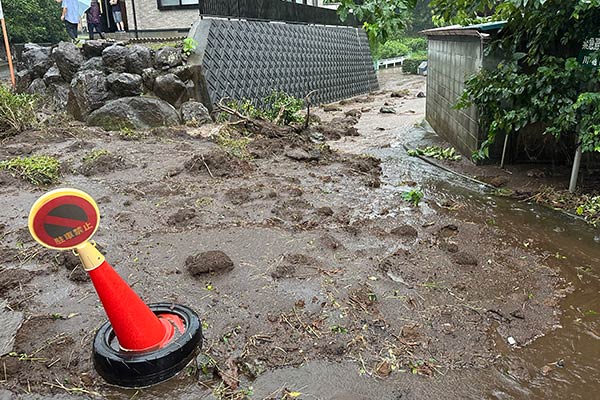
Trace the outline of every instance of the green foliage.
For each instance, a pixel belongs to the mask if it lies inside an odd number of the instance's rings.
[[[600,196],[583,196],[583,202],[577,206],[576,211],[577,215],[583,216],[587,222],[597,227],[600,222]]]
[[[424,61],[427,61],[427,58],[422,56],[413,56],[409,58],[406,58],[403,62],[402,67],[402,71],[406,73],[415,74],[417,74],[419,65]]]
[[[426,29],[429,29],[434,27],[431,10],[429,6],[430,0],[417,0],[417,2],[411,20],[410,27],[409,31],[414,34]]]
[[[65,28],[60,19],[61,11],[61,5],[53,0],[11,0],[3,2],[3,6],[9,39],[13,43],[19,43],[34,42],[41,43],[46,42],[55,43],[68,38]]]
[[[0,170],[8,170],[13,176],[18,177],[31,183],[38,186],[51,184],[57,182],[60,174],[60,163],[56,158],[47,156],[33,156],[24,158],[18,157],[6,161],[0,162]]]
[[[304,106],[304,100],[292,96],[282,91],[275,91],[261,101],[261,105],[257,105],[253,100],[244,99],[230,101],[227,106],[250,118],[259,118],[280,124],[287,125],[293,122],[304,122],[304,117],[298,113]],[[225,113],[221,113],[216,120],[219,122],[224,122],[230,117]]]
[[[362,22],[373,48],[386,41],[394,35],[406,28],[409,23],[412,16],[412,11],[415,7],[417,0],[365,0],[358,4],[353,0],[341,0],[338,13],[343,21],[346,20],[351,11],[361,23]]]
[[[500,12],[503,7],[507,7],[505,3],[509,3],[512,1],[484,0],[430,0],[430,6],[433,12],[433,21],[436,25],[441,26],[455,24],[466,25],[485,22],[492,20],[500,20],[503,18],[495,18],[495,13],[500,5]]]
[[[511,134],[531,124],[538,123],[545,128],[544,133],[553,135],[557,139],[567,136],[572,137],[572,143],[581,143],[584,152],[600,151],[600,73],[577,62],[576,57],[584,42],[591,38],[600,36],[600,29],[597,23],[600,18],[600,0],[511,0],[503,2],[495,2],[493,19],[506,18],[508,22],[503,28],[500,35],[490,44],[490,51],[500,54],[513,54],[512,59],[505,61],[492,70],[484,70],[466,82],[466,89],[457,106],[461,108],[475,105],[480,113],[480,123],[488,132],[488,137],[475,159],[487,158],[489,152],[488,148],[499,134]],[[442,5],[442,0],[435,0],[432,4]],[[489,4],[483,0],[475,4]],[[445,19],[450,14],[443,14]]]
[[[121,128],[120,127],[118,134],[121,139],[127,141],[136,141],[142,139],[144,135],[142,133],[135,130],[129,127],[125,126]]]
[[[246,160],[252,158],[248,152],[247,147],[250,142],[250,138],[244,137],[235,139],[226,133],[220,133],[216,138],[216,143],[220,146],[226,151],[237,158]]]
[[[111,154],[108,150],[102,149],[97,149],[99,150],[94,150],[86,154],[82,159],[83,164],[91,164],[100,158]]]
[[[183,53],[188,56],[196,50],[198,43],[197,41],[190,37],[186,37],[188,38],[183,39]]]
[[[413,190],[406,192],[402,193],[402,198],[406,201],[410,202],[414,207],[418,207],[418,206],[424,195],[420,190],[414,189]]]
[[[379,59],[383,59],[399,57],[410,55],[421,55],[427,51],[427,39],[420,37],[416,38],[410,37],[405,37],[401,38],[386,41],[385,43],[378,47],[376,57]]]
[[[413,149],[415,150],[409,150],[408,153],[410,156],[415,156],[419,155],[434,158],[440,160],[444,160],[457,161],[461,160],[461,155],[456,153],[455,147],[442,148],[438,146],[428,146],[428,147]]]
[[[0,138],[12,135],[34,126],[37,122],[35,110],[37,102],[37,97],[29,94],[16,94],[4,85],[0,84]]]
[[[348,329],[345,327],[338,325],[334,325],[330,327],[331,332],[335,333],[346,334],[348,333]]]

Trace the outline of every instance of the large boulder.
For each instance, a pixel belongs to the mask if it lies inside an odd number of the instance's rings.
[[[102,58],[105,68],[110,72],[126,72],[126,60],[130,52],[129,48],[119,44],[115,44],[103,50],[102,54]]]
[[[149,91],[153,91],[154,87],[154,83],[156,78],[159,74],[158,71],[153,68],[147,68],[143,70],[141,75],[143,80],[144,85]]]
[[[126,58],[126,70],[131,73],[141,75],[144,69],[152,67],[153,63],[153,58],[152,51],[148,48],[144,46],[139,45],[135,45],[130,48],[130,50]]]
[[[181,117],[182,121],[185,125],[192,126],[199,126],[208,122],[212,122],[209,111],[202,103],[195,101],[188,101],[183,103],[181,107]]]
[[[156,52],[155,61],[155,67],[158,69],[167,69],[181,65],[183,62],[181,50],[170,46],[167,46],[162,48]]]
[[[54,105],[57,110],[63,111],[66,109],[68,101],[70,89],[70,85],[63,82],[59,83],[51,83],[47,85],[47,92],[53,105]]]
[[[124,97],[137,96],[142,93],[142,85],[143,83],[142,78],[140,75],[128,73],[111,73],[107,78],[107,85],[109,89],[119,97]]]
[[[100,70],[100,71],[104,70],[104,64],[102,58],[103,57],[92,57],[86,61],[81,65],[80,70]]]
[[[67,42],[60,42],[53,52],[52,56],[59,70],[61,75],[66,82],[70,82],[78,70],[85,60],[79,48],[76,47],[73,43]]]
[[[35,78],[41,78],[52,65],[53,62],[50,56],[50,48],[40,46],[33,44],[27,44],[24,49],[22,56],[22,60],[26,68],[32,71]]]
[[[83,53],[86,58],[101,57],[104,50],[113,44],[104,40],[86,40],[83,45],[82,49]]]
[[[91,112],[103,106],[107,100],[112,97],[106,87],[106,78],[102,71],[92,70],[82,70],[77,73],[71,82],[67,107],[69,113],[79,120],[84,121]]]
[[[88,125],[102,127],[108,130],[118,130],[126,127],[132,129],[148,129],[161,126],[174,126],[180,123],[177,110],[165,101],[156,98],[144,97],[127,97],[111,101],[91,114],[87,120]]]
[[[187,88],[184,82],[180,78],[173,74],[166,74],[161,76],[160,76],[155,79],[153,89],[155,94],[162,99],[177,107],[184,101],[187,100]]]
[[[33,72],[30,70],[26,69],[18,71],[15,75],[16,81],[16,91],[19,93],[25,92],[27,90],[33,79]]]
[[[35,78],[30,85],[27,90],[28,93],[32,94],[43,95],[41,96],[46,95],[46,85],[43,79],[41,78]]]
[[[57,66],[55,65],[54,65],[46,71],[46,72],[43,76],[44,81],[46,84],[55,83],[56,83],[62,80],[61,74]]]

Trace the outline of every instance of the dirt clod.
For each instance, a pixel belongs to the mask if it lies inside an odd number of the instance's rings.
[[[392,229],[389,233],[396,236],[405,237],[415,237],[415,239],[418,235],[418,231],[413,227],[409,225],[402,225]]]
[[[242,176],[253,169],[249,162],[240,159],[220,149],[215,149],[203,154],[196,154],[183,165],[189,172],[198,173],[212,177],[223,177],[225,178]]]
[[[189,256],[185,261],[185,265],[191,275],[196,276],[208,273],[221,273],[231,271],[234,267],[234,263],[227,254],[222,251],[207,251],[193,256]]]
[[[478,260],[473,254],[462,251],[461,251],[454,254],[453,253],[452,259],[454,262],[460,265],[471,266],[477,266],[478,264]]]
[[[180,225],[185,224],[192,220],[196,217],[196,210],[192,208],[185,207],[181,208],[175,213],[170,216],[167,221],[168,225]]]

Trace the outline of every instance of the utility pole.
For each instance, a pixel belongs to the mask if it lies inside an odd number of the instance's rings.
[[[0,21],[3,35],[4,39],[5,49],[8,61],[10,74],[11,78],[11,81],[13,88],[16,88],[16,84],[13,66],[11,53],[10,48],[4,16],[3,11],[2,4],[1,0],[0,1]]]

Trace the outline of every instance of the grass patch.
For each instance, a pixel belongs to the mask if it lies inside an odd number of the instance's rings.
[[[247,147],[251,140],[250,138],[246,137],[237,138],[233,138],[227,133],[220,133],[215,140],[217,144],[230,154],[240,159],[244,160],[248,160],[252,158],[248,151]]]
[[[459,153],[458,155],[454,147],[442,148],[438,146],[428,146],[428,147],[413,149],[415,150],[409,150],[408,153],[410,156],[418,156],[418,155],[430,157],[440,160],[460,161],[462,157]]]
[[[273,122],[280,125],[288,125],[293,122],[304,122],[304,116],[298,113],[304,106],[304,100],[293,96],[281,91],[274,91],[268,96],[264,97],[261,101],[257,102],[248,99],[236,100],[232,100],[226,104],[228,107],[250,118],[259,118]],[[227,113],[223,112],[218,115],[217,122],[226,122],[232,117]]]
[[[0,170],[5,170],[11,173],[11,176],[18,177],[37,186],[46,185],[58,182],[60,171],[60,163],[56,158],[47,156],[32,156],[24,158],[18,157],[0,163]]]
[[[37,119],[35,111],[38,100],[37,96],[29,94],[16,94],[4,85],[0,84],[0,138],[7,137],[33,127],[37,124]]]
[[[94,162],[101,157],[110,155],[111,154],[108,150],[102,149],[98,149],[100,150],[94,150],[87,154],[82,158],[82,162],[85,164],[90,164]]]
[[[142,139],[143,138],[143,134],[135,130],[125,126],[125,127],[120,128],[118,134],[120,139],[127,141],[137,141]]]

